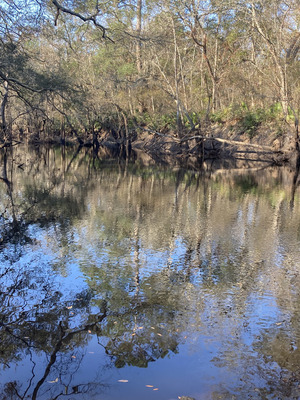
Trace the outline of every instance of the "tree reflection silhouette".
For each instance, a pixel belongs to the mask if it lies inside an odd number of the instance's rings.
[[[23,171],[32,173],[27,180],[9,153],[2,153],[3,169],[1,192],[0,261],[0,360],[6,373],[11,367],[27,369],[14,378],[4,374],[1,390],[5,399],[56,399],[67,395],[80,398],[101,393],[105,386],[104,369],[131,366],[146,368],[149,364],[177,353],[187,337],[214,338],[218,354],[210,359],[216,367],[235,371],[241,382],[228,382],[229,388],[213,386],[211,398],[232,398],[235,394],[245,397],[247,390],[261,399],[274,393],[289,396],[296,392],[298,375],[295,366],[299,358],[297,336],[299,315],[296,266],[298,221],[296,211],[287,211],[285,193],[277,188],[266,195],[257,175],[242,179],[229,176],[228,181],[217,179],[211,183],[192,178],[188,173],[144,171],[141,166],[111,167],[82,150],[71,154],[57,152],[37,154]],[[102,351],[99,372],[81,375],[86,365],[86,351],[93,342]],[[280,323],[261,305],[265,298],[273,300],[279,315],[291,315],[290,324],[280,335]],[[80,281],[67,279],[70,265],[80,272]],[[290,249],[291,236],[294,242],[290,256],[280,258],[282,249]],[[289,295],[292,301],[288,306],[283,302]],[[290,385],[291,391],[284,389],[285,382]],[[264,318],[274,326],[264,325]],[[39,255],[45,246],[47,254]],[[255,311],[259,304],[261,315]],[[47,252],[57,255],[51,258]]]

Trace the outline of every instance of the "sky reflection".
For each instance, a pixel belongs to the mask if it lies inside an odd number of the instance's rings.
[[[299,190],[294,193],[294,207],[290,208],[290,188],[286,183],[294,177],[289,171],[282,182],[274,170],[262,172],[253,177],[230,175],[205,177],[186,171],[176,171],[128,164],[90,169],[87,156],[61,155],[58,150],[47,150],[48,166],[34,153],[29,153],[24,171],[10,164],[11,187],[0,182],[2,226],[0,256],[1,336],[0,357],[2,362],[0,391],[4,399],[52,399],[68,397],[82,399],[176,399],[180,396],[188,396],[194,399],[257,399],[296,398],[300,396],[299,381],[300,308],[299,304],[300,216]],[[16,150],[15,159],[22,159],[21,150]]]

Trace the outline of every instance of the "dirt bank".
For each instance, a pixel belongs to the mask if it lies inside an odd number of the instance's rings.
[[[208,164],[217,159],[222,160],[230,166],[234,162],[234,166],[238,168],[248,167],[252,167],[254,163],[259,163],[263,165],[270,164],[274,164],[281,165],[287,163],[295,164],[298,154],[295,143],[295,131],[292,126],[288,126],[285,132],[276,130],[274,126],[270,125],[261,126],[256,130],[255,135],[251,135],[247,132],[242,131],[237,125],[226,125],[214,124],[203,129],[187,133],[179,138],[178,135],[171,132],[167,133],[163,133],[145,129],[132,143],[132,148],[136,150],[145,152],[150,155],[166,160],[166,163],[169,159],[188,160]]]
[[[101,131],[91,134],[87,133],[83,135],[66,135],[62,138],[59,132],[45,136],[35,132],[25,137],[16,137],[11,143],[3,143],[1,147],[6,147],[11,145],[25,142],[39,145],[44,143],[93,147],[97,153],[100,147],[106,147],[127,157],[132,150],[140,154],[144,153],[148,158],[170,164],[200,166],[209,166],[217,160],[223,164],[225,168],[249,168],[261,166],[290,164],[292,168],[296,166],[299,152],[296,145],[296,131],[293,124],[285,124],[283,129],[278,129],[278,124],[274,123],[262,124],[253,131],[249,132],[242,129],[238,122],[232,121],[228,123],[202,124],[201,128],[190,131],[185,131],[180,134],[173,131],[156,131],[146,126],[140,127],[136,126],[131,130],[125,132]]]

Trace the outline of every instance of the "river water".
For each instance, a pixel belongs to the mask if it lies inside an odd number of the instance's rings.
[[[0,154],[2,172],[0,188],[0,399],[8,399],[170,400],[183,399],[300,399],[300,189],[295,185],[294,172],[286,168],[194,171],[142,162],[116,159],[104,152],[95,158],[89,149],[32,149],[18,147]]]

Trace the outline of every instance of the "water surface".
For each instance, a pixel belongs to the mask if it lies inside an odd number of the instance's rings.
[[[3,169],[0,184],[0,361],[0,399],[21,399],[174,400],[186,396],[192,399],[300,399],[300,189],[293,184],[294,171],[278,168],[243,171],[197,171],[143,164],[138,160],[127,162],[112,158],[107,154],[93,157],[91,150],[42,149],[31,150],[19,147],[10,152],[2,152],[0,156]]]

